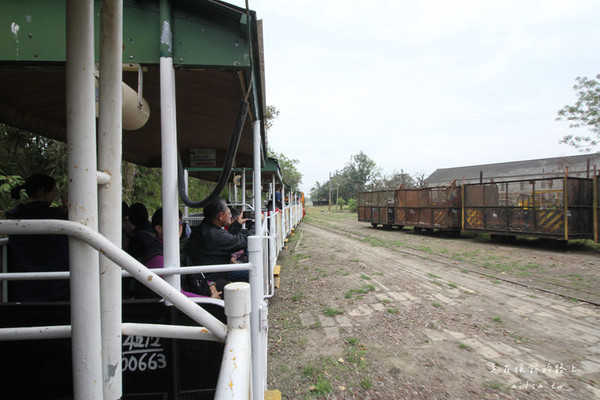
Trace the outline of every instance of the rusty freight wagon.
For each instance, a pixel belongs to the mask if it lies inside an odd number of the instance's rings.
[[[397,226],[401,228],[405,226],[413,226],[416,230],[429,229],[440,229],[459,232],[461,225],[461,189],[453,184],[445,187],[438,187],[415,189],[399,189],[392,191],[384,191],[362,192],[358,194],[358,217],[359,221],[371,223],[374,228],[380,225],[387,227]]]
[[[493,236],[503,236],[507,237],[524,236],[547,238],[562,240],[577,239],[594,239],[597,226],[594,222],[594,215],[597,221],[597,203],[595,199],[592,179],[566,177],[482,183],[463,185],[462,195],[463,201],[462,230],[489,233]]]
[[[445,187],[436,187],[416,189],[397,189],[395,192],[394,221],[393,225],[401,227],[406,226],[412,226],[418,231],[424,229],[429,230],[438,229],[459,232],[460,228],[461,212],[461,195],[460,188],[453,184]]]
[[[358,220],[362,222],[370,222],[373,227],[377,227],[378,225],[382,225],[385,227],[391,227],[394,223],[393,207],[394,201],[394,190],[387,190],[383,191],[362,192],[358,193],[358,204],[357,208],[358,214]]]

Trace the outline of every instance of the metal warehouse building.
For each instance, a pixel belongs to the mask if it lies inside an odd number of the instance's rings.
[[[594,171],[600,170],[600,153],[539,159],[469,166],[437,169],[425,180],[425,187],[434,187],[446,185],[455,179],[461,183],[464,177],[466,183],[489,182],[491,178],[495,181],[502,181],[559,177],[564,176],[566,168],[570,177],[592,178]]]

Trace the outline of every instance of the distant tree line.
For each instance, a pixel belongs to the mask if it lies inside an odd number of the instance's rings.
[[[310,194],[311,201],[324,202],[329,202],[330,191],[332,204],[340,204],[344,205],[357,197],[357,193],[362,191],[379,190],[388,190],[395,189],[399,187],[408,188],[418,188],[424,186],[425,172],[419,172],[412,176],[402,169],[399,171],[394,171],[390,174],[384,174],[381,169],[374,160],[361,151],[359,154],[352,155],[349,160],[342,169],[331,173],[331,178],[322,183],[316,182],[312,188]]]

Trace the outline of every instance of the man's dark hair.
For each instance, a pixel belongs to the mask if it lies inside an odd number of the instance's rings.
[[[151,221],[152,226],[153,228],[158,225],[158,226],[162,226],[163,224],[163,211],[162,207],[158,209],[157,209],[153,215]],[[183,218],[182,217],[182,213],[180,209],[179,211],[179,219]]]
[[[162,207],[158,209],[157,209],[153,215],[151,221],[152,227],[158,226],[156,225],[162,226],[163,216],[163,211]]]
[[[148,221],[149,216],[147,208],[141,203],[134,203],[129,209],[129,219],[136,227],[140,227],[145,225]]]
[[[31,197],[35,196],[40,191],[44,192],[48,192],[52,190],[56,185],[55,179],[50,176],[45,174],[37,173],[29,176],[23,184],[17,186],[12,188],[11,193],[11,197],[14,199],[20,199],[20,191],[24,189],[28,196]]]
[[[204,219],[208,221],[214,220],[218,214],[227,210],[227,204],[224,199],[219,197],[211,203],[204,208]]]

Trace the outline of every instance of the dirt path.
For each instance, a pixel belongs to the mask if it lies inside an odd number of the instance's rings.
[[[442,263],[432,255],[451,247],[448,240],[428,237],[414,239],[436,249],[417,256],[401,252],[402,247],[383,246],[370,239],[360,240],[325,229],[318,213],[298,228],[280,260],[282,267],[281,287],[270,302],[269,387],[281,390],[284,398],[381,399],[600,399],[600,308],[469,272],[472,266],[467,259],[464,269],[458,260]],[[525,258],[565,257],[574,264],[598,264],[598,255],[582,253],[575,256],[544,250],[521,249]],[[471,244],[483,246],[489,257],[517,257],[515,250],[507,254],[505,247],[461,242],[456,248],[472,252]],[[332,223],[360,231],[365,226],[346,218]],[[375,237],[391,235],[397,241],[399,232],[373,231]]]

